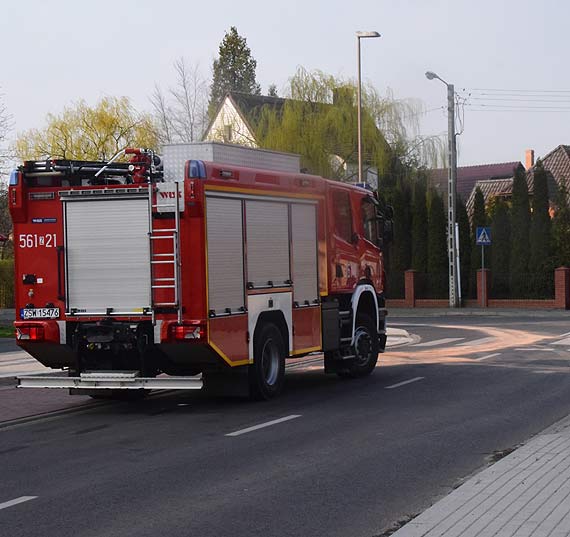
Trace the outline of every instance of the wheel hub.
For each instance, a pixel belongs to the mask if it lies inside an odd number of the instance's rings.
[[[366,330],[359,328],[355,334],[354,349],[355,347],[356,360],[361,363],[365,363],[369,358],[372,351],[372,340],[370,334]]]
[[[262,369],[265,381],[268,385],[273,386],[277,380],[279,372],[279,350],[277,344],[272,339],[268,339],[264,345],[262,353]]]

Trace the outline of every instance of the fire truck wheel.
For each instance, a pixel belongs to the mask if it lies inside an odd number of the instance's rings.
[[[264,323],[259,331],[256,333],[254,343],[254,362],[249,367],[248,375],[249,379],[250,395],[252,399],[259,400],[267,400],[277,395],[280,391],[283,385],[285,370],[285,347],[280,330],[273,323]]]
[[[365,314],[358,314],[356,320],[354,348],[355,357],[346,369],[339,371],[339,376],[354,378],[362,377],[371,374],[375,367],[378,359],[379,349],[379,344],[378,337],[374,322],[371,317]]]

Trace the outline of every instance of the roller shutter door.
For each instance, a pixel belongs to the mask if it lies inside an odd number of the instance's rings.
[[[316,215],[316,206],[307,204],[291,204],[291,222],[293,253],[293,263],[294,301],[299,305],[313,304],[318,295],[317,258]]]
[[[289,228],[288,207],[286,203],[260,201],[248,201],[246,203],[247,270],[247,277],[254,287],[268,287],[268,282],[272,282],[274,286],[281,286],[290,280],[289,257]]]
[[[85,310],[87,312],[104,312],[111,307],[115,313],[122,312],[142,313],[142,309],[150,307],[150,263],[148,229],[148,198],[135,199],[71,200],[65,202],[66,246],[66,275],[69,309]]]
[[[244,306],[243,242],[242,200],[227,199],[208,197],[207,204],[208,275],[209,309],[222,314],[228,309],[235,312]]]

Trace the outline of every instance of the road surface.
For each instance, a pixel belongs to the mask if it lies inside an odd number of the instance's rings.
[[[0,534],[14,536],[219,536],[377,536],[430,506],[467,478],[570,412],[570,326],[568,315],[545,318],[464,316],[396,318],[391,323],[416,335],[414,340],[383,355],[373,376],[355,381],[325,376],[317,360],[288,371],[284,395],[266,404],[208,397],[200,393],[178,394],[164,393],[135,404],[119,403],[1,428]]]

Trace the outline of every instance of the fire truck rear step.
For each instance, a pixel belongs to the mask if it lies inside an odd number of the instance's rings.
[[[68,389],[72,388],[99,389],[172,389],[180,390],[201,389],[203,385],[201,375],[189,377],[139,377],[139,371],[87,371],[82,373],[77,377],[60,377],[47,375],[18,377],[18,388],[53,388]]]

